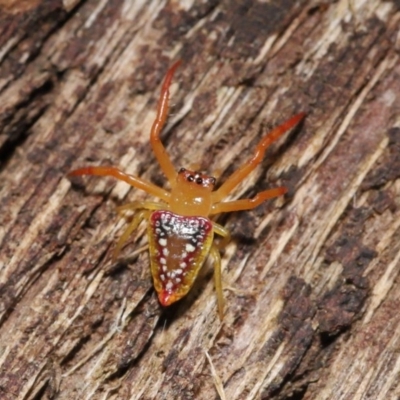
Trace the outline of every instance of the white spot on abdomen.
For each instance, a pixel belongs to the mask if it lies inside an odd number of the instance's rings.
[[[195,247],[189,243],[187,245],[186,243],[185,250],[189,253],[191,253],[195,251]]]

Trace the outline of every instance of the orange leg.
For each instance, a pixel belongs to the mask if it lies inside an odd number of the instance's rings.
[[[297,124],[305,117],[306,113],[299,113],[271,131],[271,132],[260,141],[256,148],[254,157],[236,171],[223,183],[219,189],[212,193],[212,200],[213,204],[218,203],[228,196],[232,190],[250,174],[257,166],[261,162],[268,147],[283,134]],[[254,208],[252,207],[247,207],[243,209]]]
[[[163,200],[167,203],[169,203],[170,193],[163,189],[151,183],[141,179],[132,175],[127,174],[119,169],[111,166],[103,167],[85,167],[74,170],[69,172],[68,176],[92,175],[101,176],[110,176],[122,181],[126,182],[132,186],[142,190]]]
[[[167,119],[169,98],[169,89],[174,72],[180,64],[180,61],[176,61],[168,71],[165,77],[158,103],[157,110],[157,115],[152,127],[150,137],[150,141],[154,153],[163,171],[171,185],[174,184],[176,177],[176,171],[160,139],[160,133]]]
[[[265,201],[272,198],[282,195],[287,192],[287,189],[283,187],[276,188],[258,193],[254,198],[250,199],[242,199],[214,204],[211,209],[210,215],[226,212],[230,212],[244,210],[248,210],[252,209],[256,207]]]

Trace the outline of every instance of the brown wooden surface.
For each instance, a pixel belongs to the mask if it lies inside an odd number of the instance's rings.
[[[400,212],[399,203],[400,181],[400,5],[398,1],[227,1],[182,2],[174,1],[0,1],[0,399],[217,399],[398,399],[400,395]],[[163,186],[164,180],[147,143],[161,81],[168,67],[179,57],[183,62],[173,82],[171,117],[162,137],[177,167],[198,163],[201,168],[221,173],[221,181],[250,156],[257,140],[271,128],[301,110],[309,113],[304,124],[284,138],[269,151],[261,167],[233,194],[246,198],[261,190],[283,184],[289,188],[289,194],[249,212],[226,214],[219,219],[234,235],[223,256],[223,275],[227,305],[223,324],[218,320],[211,265],[206,266],[189,297],[166,310],[160,308],[152,287],[147,253],[139,250],[145,245],[144,228],[130,242],[116,266],[108,258],[124,223],[117,218],[114,206],[147,196],[111,179],[85,178],[73,184],[64,176],[73,168],[85,165],[114,164]]]

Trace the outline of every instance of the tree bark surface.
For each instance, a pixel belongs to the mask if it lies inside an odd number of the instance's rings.
[[[235,1],[44,0],[0,1],[0,399],[350,399],[400,399],[400,73],[400,1],[356,0],[322,2],[301,0]],[[240,184],[230,198],[250,198],[260,191],[284,184],[289,193],[249,211],[221,215],[218,221],[231,231],[233,239],[222,253],[225,314],[222,322],[218,319],[212,264],[207,262],[189,295],[169,308],[160,307],[152,285],[144,224],[130,239],[116,263],[111,260],[112,250],[127,221],[118,217],[115,206],[153,198],[111,178],[86,177],[70,180],[65,176],[71,169],[88,165],[114,165],[168,189],[149,143],[149,133],[155,114],[161,82],[169,66],[178,59],[183,60],[171,86],[171,111],[162,139],[174,164],[214,172],[221,182],[252,156],[256,144],[270,129],[299,112],[307,112],[306,120],[271,147],[259,168]]]

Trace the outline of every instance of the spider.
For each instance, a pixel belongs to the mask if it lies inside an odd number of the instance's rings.
[[[283,186],[260,192],[253,198],[228,201],[223,201],[260,163],[268,146],[297,124],[305,117],[305,113],[299,113],[274,129],[258,143],[252,158],[232,174],[218,189],[214,190],[216,178],[198,171],[181,168],[176,171],[160,139],[160,133],[167,119],[169,98],[169,89],[172,78],[181,61],[172,65],[165,76],[157,106],[157,114],[150,133],[150,143],[155,156],[171,187],[170,192],[139,177],[128,174],[113,166],[89,166],[73,170],[67,175],[72,176],[90,175],[109,176],[125,182],[158,198],[161,202],[145,201],[136,201],[117,208],[118,212],[135,211],[134,217],[117,242],[113,256],[115,260],[126,241],[143,220],[147,221],[147,226],[151,271],[156,291],[161,305],[167,306],[179,300],[186,295],[193,285],[200,269],[209,255],[213,261],[215,270],[214,274],[219,316],[222,321],[224,309],[224,302],[221,275],[221,259],[219,250],[231,240],[229,231],[208,217],[221,213],[253,209],[268,199],[283,195],[287,190]],[[213,243],[214,233],[222,238],[219,243]]]

